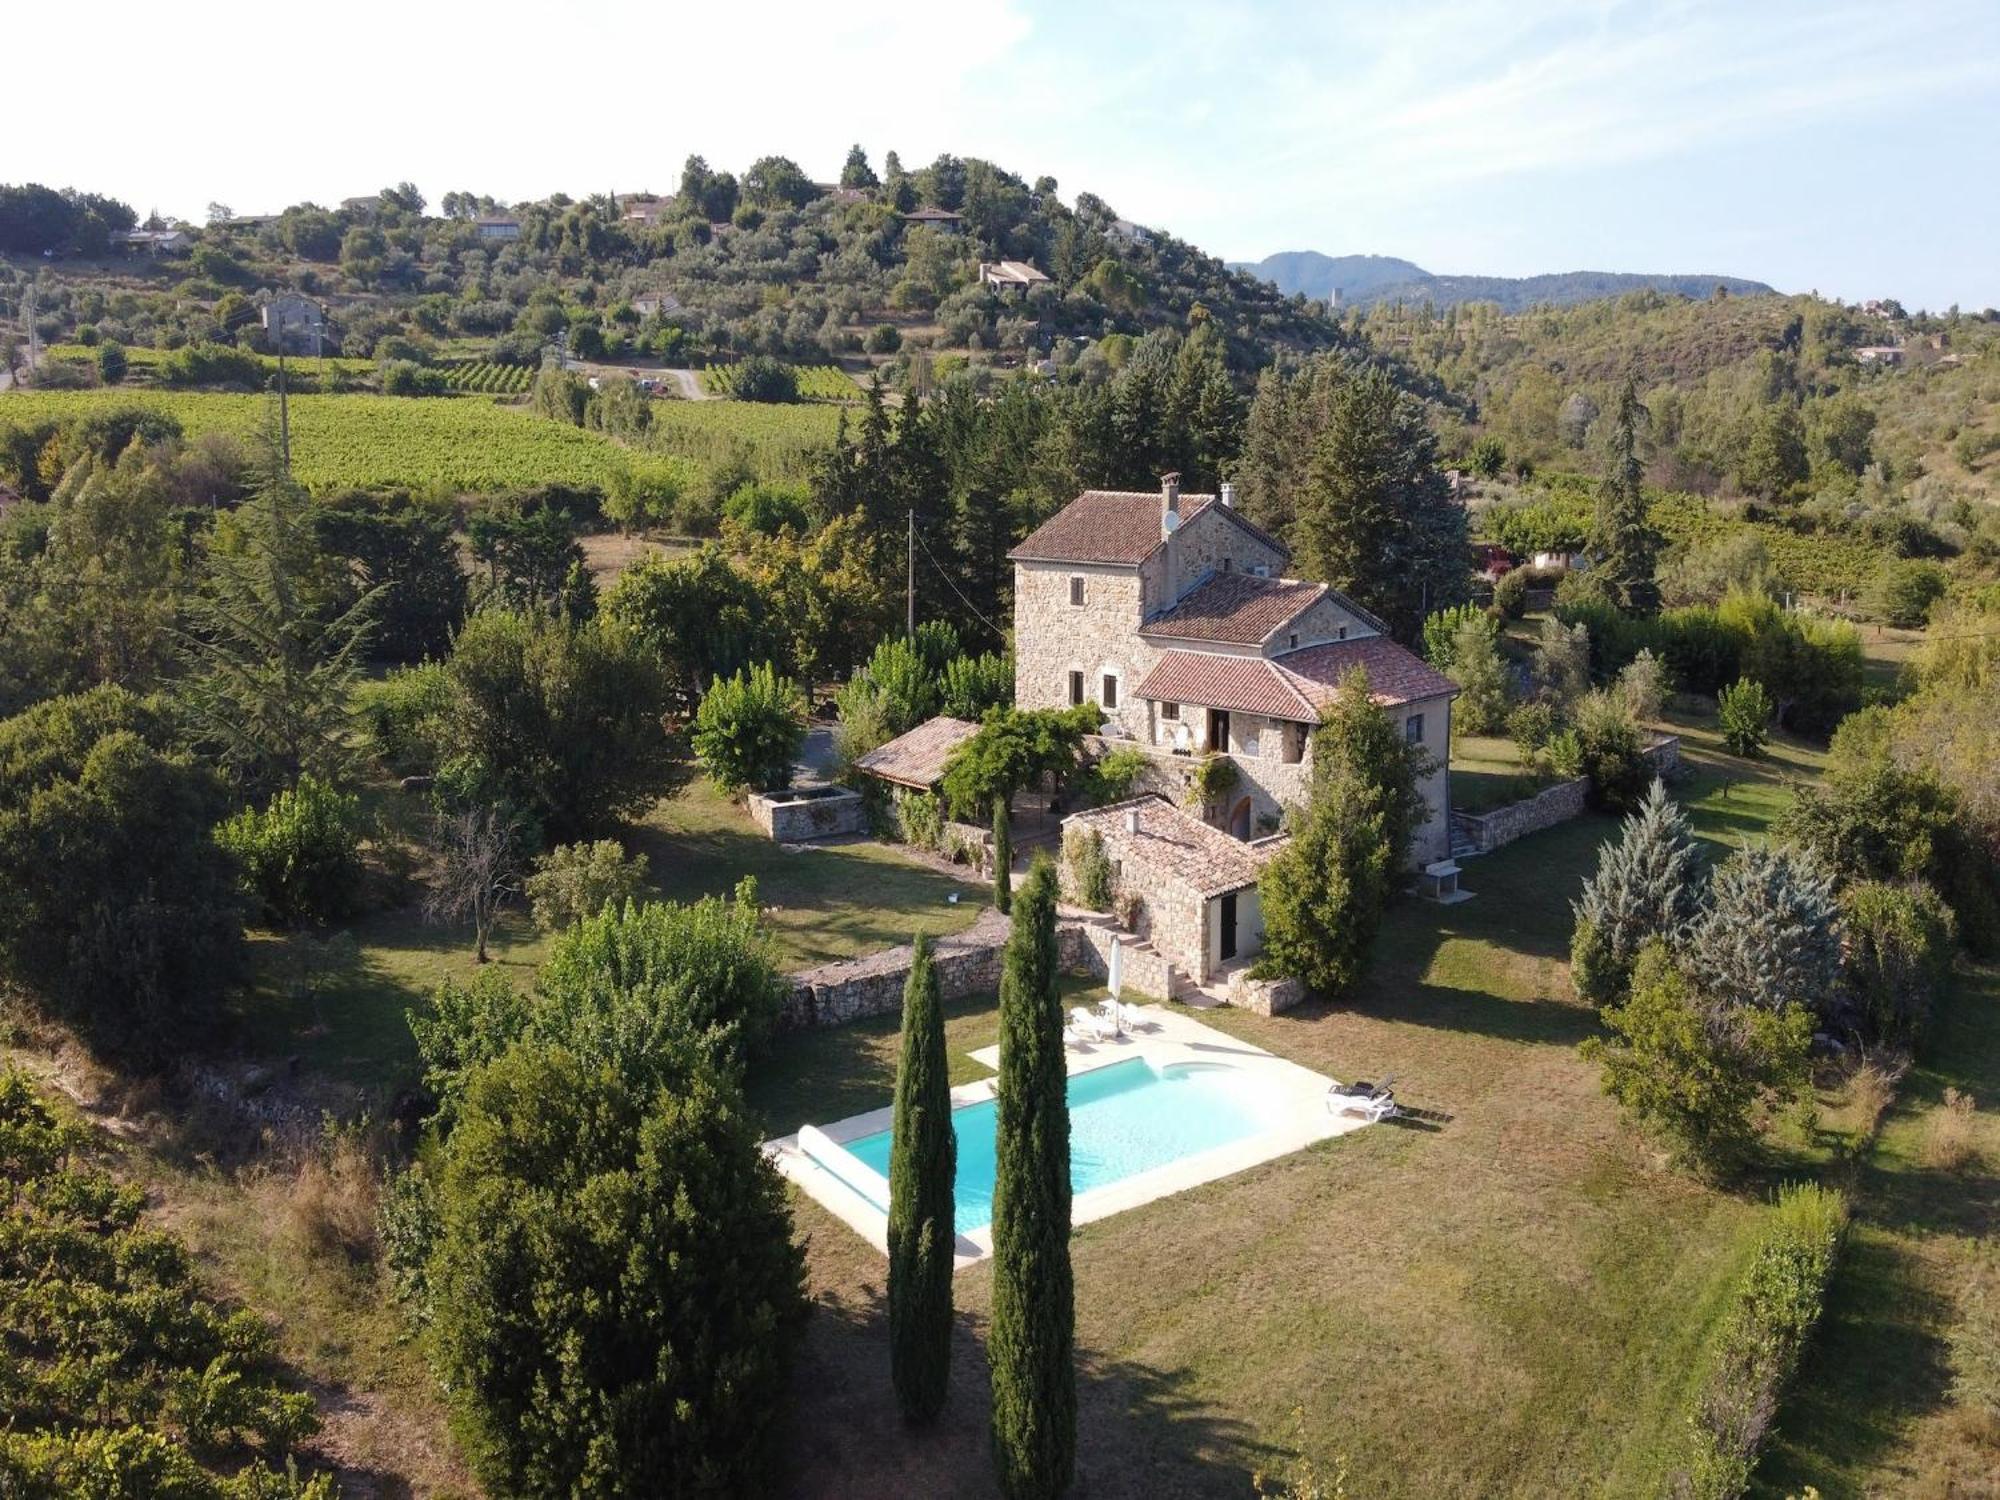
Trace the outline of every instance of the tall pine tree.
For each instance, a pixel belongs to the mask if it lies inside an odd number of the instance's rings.
[[[1599,488],[1589,544],[1594,555],[1593,576],[1601,580],[1614,602],[1628,612],[1650,615],[1658,611],[1661,599],[1655,571],[1662,538],[1651,524],[1641,485],[1640,433],[1650,417],[1646,407],[1639,401],[1633,381],[1627,380],[1613,409],[1606,471]]]
[[[1384,370],[1373,369],[1341,381],[1333,388],[1324,426],[1317,437],[1289,538],[1300,576],[1329,584],[1385,620],[1399,639],[1414,640],[1427,613],[1462,601],[1469,594],[1470,560],[1467,520],[1438,467],[1436,444],[1420,402],[1398,390]]]
[[[989,1355],[992,1367],[992,1441],[999,1487],[1008,1500],[1046,1500],[1065,1491],[1073,1476],[1076,1442],[1073,1279],[1069,1244],[1071,1228],[1070,1134],[1055,933],[1056,880],[1052,863],[1040,857],[1016,897],[1000,992],[1001,1031],[996,1133],[997,1164],[992,1225],[994,1264]]]
[[[906,1421],[926,1426],[937,1418],[947,1396],[952,1325],[952,1284],[955,1240],[954,1193],[956,1157],[940,992],[927,936],[918,935],[904,997],[901,1055],[894,1104],[887,1239],[889,1256],[888,1293],[893,1386]]]
[[[1699,868],[1694,843],[1681,807],[1667,795],[1663,782],[1656,778],[1639,810],[1626,820],[1619,842],[1602,848],[1597,873],[1585,881],[1581,897],[1573,905],[1572,978],[1579,995],[1602,1008],[1625,998],[1639,953],[1651,941],[1678,942],[1700,907]]]
[[[274,452],[261,490],[210,540],[201,589],[188,605],[189,628],[182,641],[190,678],[178,698],[191,735],[247,792],[260,796],[291,785],[305,772],[338,781],[353,764],[352,693],[385,584],[341,605],[329,605],[338,595],[344,564],[324,551],[313,525],[311,501],[280,467]]]

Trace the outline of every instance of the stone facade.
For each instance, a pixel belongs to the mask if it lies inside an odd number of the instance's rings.
[[[867,830],[866,802],[858,792],[832,788],[807,788],[802,790],[753,794],[747,799],[747,809],[753,822],[771,839],[785,843],[798,843],[861,834]]]

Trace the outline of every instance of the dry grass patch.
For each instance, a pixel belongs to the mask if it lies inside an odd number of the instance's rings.
[[[1929,1112],[1920,1157],[1924,1165],[1939,1171],[1959,1172],[1977,1158],[1975,1114],[1976,1105],[1971,1095],[1948,1085],[1938,1106]]]

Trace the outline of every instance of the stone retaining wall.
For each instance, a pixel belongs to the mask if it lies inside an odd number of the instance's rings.
[[[913,947],[904,945],[853,960],[840,961],[795,973],[779,1019],[780,1030],[840,1025],[872,1016],[900,1013],[904,989],[913,958]],[[945,1001],[998,991],[1010,919],[990,909],[966,932],[933,943],[933,963]],[[1118,930],[1106,919],[1065,918],[1057,924],[1058,963],[1063,972],[1103,979],[1108,973],[1110,939]],[[1128,934],[1121,985],[1129,993],[1161,998],[1177,980],[1165,959],[1151,948],[1135,948]]]
[[[860,834],[867,829],[866,803],[860,794],[842,788],[831,792],[815,788],[812,796],[783,791],[752,794],[747,800],[747,810],[753,822],[775,842],[796,843]]]
[[[1455,827],[1473,841],[1478,853],[1491,852],[1532,833],[1551,827],[1580,815],[1585,810],[1588,779],[1580,778],[1551,786],[1535,796],[1511,804],[1484,815],[1453,813]],[[1680,766],[1681,741],[1677,735],[1660,735],[1641,752],[1658,776],[1671,776]]]

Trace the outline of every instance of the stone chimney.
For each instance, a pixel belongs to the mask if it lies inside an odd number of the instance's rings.
[[[1125,824],[1128,834],[1137,835],[1140,831],[1140,811],[1135,807],[1127,810],[1125,814]]]
[[[1180,525],[1180,474],[1169,473],[1162,476],[1161,483],[1162,507],[1162,536],[1170,536]]]
[[[1233,509],[1236,503],[1236,486],[1230,482],[1223,482],[1220,486],[1219,499],[1223,507]]]

